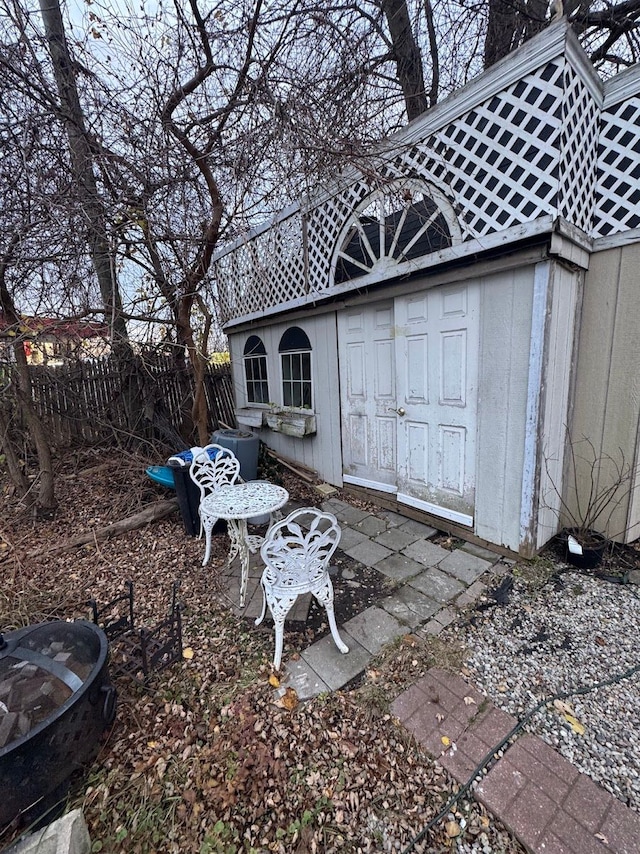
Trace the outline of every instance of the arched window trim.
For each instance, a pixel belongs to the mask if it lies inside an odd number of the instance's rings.
[[[282,406],[288,410],[307,413],[313,411],[314,403],[312,349],[309,339],[304,330],[297,326],[293,326],[286,329],[280,339],[279,347],[281,378]]]
[[[244,345],[243,356],[247,404],[254,406],[264,406],[269,404],[269,392],[267,362],[267,353],[262,339],[256,335],[250,335]]]
[[[415,179],[399,179],[385,188],[376,190],[364,199],[349,217],[342,229],[338,238],[332,264],[331,280],[336,283],[336,271],[341,258],[362,271],[362,277],[356,276],[342,281],[357,283],[381,270],[397,269],[398,274],[402,274],[412,267],[416,259],[406,260],[398,260],[393,257],[399,237],[406,220],[409,205],[396,211],[400,215],[393,235],[387,239],[382,233],[384,226],[384,216],[379,218],[380,234],[379,247],[384,250],[378,253],[371,245],[367,237],[362,219],[364,212],[377,204],[379,212],[384,211],[393,196],[402,197],[403,193],[411,192],[412,200],[419,194],[431,199],[436,208],[434,216],[442,215],[449,233],[451,247],[462,242],[462,233],[458,219],[449,200],[444,193],[431,183]],[[364,264],[345,254],[347,240],[356,228],[361,238],[365,260]],[[420,238],[417,233],[411,241],[411,246]],[[428,257],[431,253],[427,253],[424,257]],[[404,252],[410,249],[406,246]]]

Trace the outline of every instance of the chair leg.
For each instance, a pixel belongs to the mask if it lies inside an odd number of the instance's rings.
[[[254,624],[257,626],[261,624],[265,617],[266,613],[267,604],[266,593],[263,582],[261,581],[262,592],[263,594],[263,599],[262,610],[260,616],[256,619]]]
[[[210,517],[206,517],[201,520],[201,526],[205,534],[205,553],[202,565],[205,566],[208,562],[210,557],[211,547],[212,531],[218,519]]]
[[[273,667],[277,672],[280,668],[282,656],[284,625],[286,617],[292,606],[297,599],[297,595],[293,597],[289,597],[277,596],[277,598],[271,596],[268,590],[265,587],[265,597],[274,622],[276,647],[273,662]]]
[[[274,670],[279,671],[281,664],[283,645],[284,617],[275,621],[275,650],[273,662],[273,666]]]
[[[320,604],[324,606],[326,611],[331,632],[334,642],[341,653],[345,654],[349,652],[349,648],[342,640],[339,634],[336,623],[333,601],[334,597],[333,591],[333,587],[330,580],[327,576],[324,586],[312,592]]]
[[[333,639],[337,647],[341,653],[345,654],[349,652],[349,648],[342,640],[338,632],[336,623],[333,603],[325,604],[325,608],[327,613],[330,628]]]

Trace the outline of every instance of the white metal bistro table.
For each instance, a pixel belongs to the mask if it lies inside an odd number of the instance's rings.
[[[210,554],[212,529],[219,518],[228,520],[228,532],[231,542],[228,560],[229,565],[236,555],[240,555],[241,565],[240,607],[244,607],[248,578],[250,552],[255,553],[260,548],[262,537],[248,535],[247,519],[269,514],[278,510],[286,504],[289,499],[289,493],[284,488],[265,481],[250,481],[220,487],[204,498],[200,505],[200,515],[206,538],[206,546],[203,566],[207,564]]]

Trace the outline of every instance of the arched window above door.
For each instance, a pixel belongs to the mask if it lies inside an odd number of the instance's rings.
[[[452,246],[462,240],[459,225],[449,202],[440,191],[420,181],[409,180],[396,182],[373,193],[352,216],[343,231],[335,261],[334,283],[338,284],[370,274],[381,268],[387,269]]]

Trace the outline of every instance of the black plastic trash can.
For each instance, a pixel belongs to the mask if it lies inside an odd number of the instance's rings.
[[[175,454],[166,461],[173,474],[176,494],[185,530],[188,535],[198,536],[200,529],[200,522],[198,510],[200,498],[200,493],[199,489],[190,476],[190,465],[193,459],[193,449]],[[213,533],[225,532],[227,527],[225,520],[221,520],[214,526]],[[217,452],[209,451],[210,456],[214,458]]]
[[[189,472],[189,465],[184,465],[175,459],[169,459],[167,464],[171,468],[174,478],[175,491],[186,533],[192,536],[198,536],[200,524],[198,510],[200,493],[198,488],[191,478]]]

